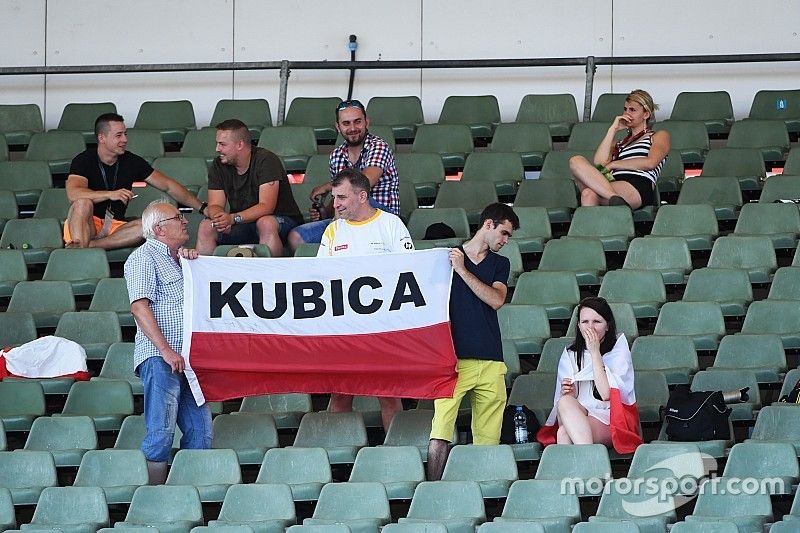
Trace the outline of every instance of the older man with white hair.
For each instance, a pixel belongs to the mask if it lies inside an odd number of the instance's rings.
[[[167,464],[172,445],[176,424],[182,430],[181,448],[210,448],[212,436],[210,410],[207,404],[200,406],[196,404],[183,371],[186,363],[180,354],[183,334],[183,276],[179,258],[195,259],[198,255],[196,250],[182,248],[189,238],[186,218],[172,204],[158,201],[150,204],[144,211],[142,217],[142,232],[146,242],[132,253],[125,263],[124,270],[133,315],[137,324],[134,355],[134,370],[142,379],[144,386],[144,414],[146,434],[141,447],[146,458],[150,484],[163,484],[166,478]]]

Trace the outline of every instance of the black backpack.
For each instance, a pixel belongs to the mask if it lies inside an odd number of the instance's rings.
[[[731,410],[725,403],[721,391],[690,391],[689,385],[679,385],[671,392],[665,409],[666,433],[669,440],[680,441],[702,441],[716,439],[730,439],[729,417]]]
[[[516,411],[516,405],[508,405],[504,408],[500,440],[500,444],[512,444],[516,443],[515,434],[514,416]],[[522,407],[527,419],[528,437],[528,442],[536,442],[536,435],[540,429],[540,425],[534,413],[526,406],[522,404]]]

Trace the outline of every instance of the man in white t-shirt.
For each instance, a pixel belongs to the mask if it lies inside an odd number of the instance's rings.
[[[371,207],[369,201],[370,185],[366,176],[359,170],[352,168],[339,172],[332,182],[333,207],[338,216],[325,229],[317,255],[319,257],[348,255],[353,256],[404,252],[414,250],[414,245],[407,229],[399,217],[390,213]],[[380,397],[383,427],[387,431],[394,414],[403,409],[400,398],[386,398]],[[330,408],[331,412],[344,412],[352,410],[352,396],[335,393],[331,395]]]

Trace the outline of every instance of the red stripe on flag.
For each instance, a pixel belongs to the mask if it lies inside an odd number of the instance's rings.
[[[610,388],[610,401],[611,405],[610,414],[610,423],[612,440],[614,448],[618,453],[633,453],[637,447],[643,443],[642,437],[640,431],[640,421],[638,411],[636,404],[627,405],[622,401],[620,391],[615,388]]]
[[[220,401],[234,398],[264,394],[300,392],[305,393],[338,393],[359,395],[429,399],[451,397],[457,377],[455,356],[449,324],[445,322],[421,328],[372,334],[300,336],[236,333],[193,332],[189,361],[207,401]]]

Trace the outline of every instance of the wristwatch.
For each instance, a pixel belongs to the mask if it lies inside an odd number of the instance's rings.
[[[241,215],[237,213],[233,215],[233,221],[234,225],[240,224],[242,223],[242,219]]]

